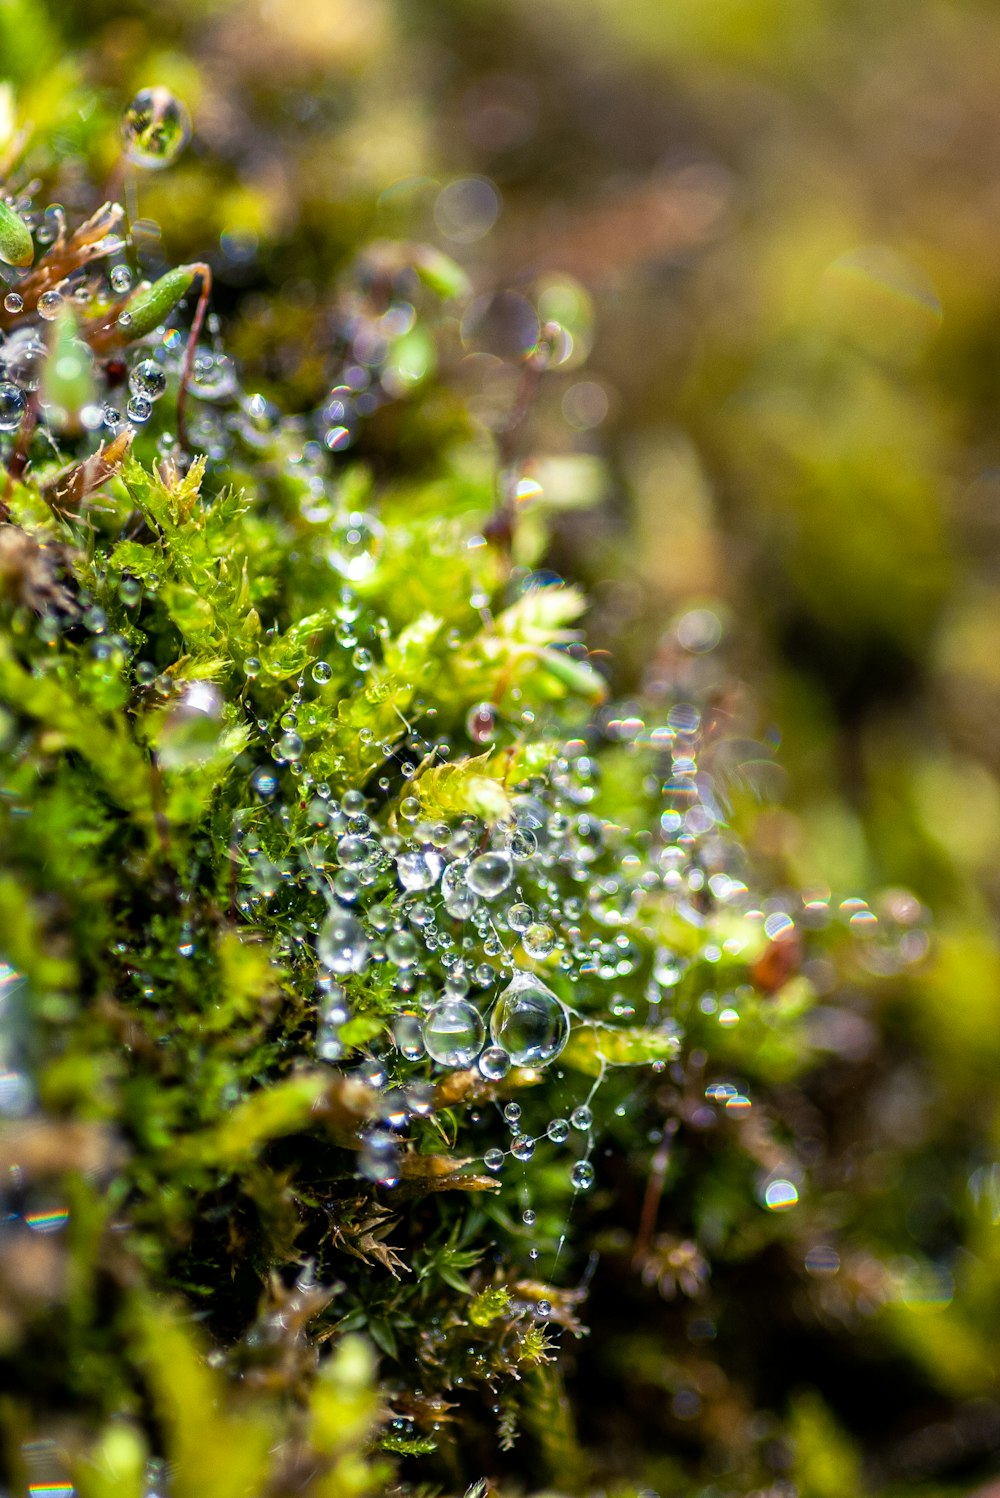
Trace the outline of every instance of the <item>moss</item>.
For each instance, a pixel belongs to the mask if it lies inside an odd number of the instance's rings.
[[[634,1293],[655,1288],[668,1323],[659,1347],[635,1311],[621,1368],[680,1422],[727,1395],[706,1353],[716,1321],[673,1309],[706,1304],[717,1272],[723,1334],[746,1265],[799,1263],[833,1249],[824,1208],[810,1206],[811,1115],[804,1100],[825,1052],[818,984],[868,964],[901,987],[926,948],[921,907],[890,908],[866,949],[865,901],[806,900],[767,873],[767,827],[741,842],[743,783],[767,751],[724,732],[716,677],[694,647],[660,670],[645,702],[616,703],[583,634],[584,593],[543,567],[552,507],[518,467],[511,435],[565,340],[526,297],[477,305],[465,270],[410,237],[356,245],[329,320],[303,315],[302,344],[336,344],[337,379],[301,411],[244,388],[218,329],[200,333],[209,279],[202,262],[151,269],[94,182],[111,149],[105,110],[70,132],[57,105],[10,145],[7,219],[34,226],[33,257],[0,219],[13,263],[1,351],[14,415],[1,439],[0,627],[2,1050],[3,1162],[12,1175],[0,1245],[0,1363],[10,1484],[71,1481],[82,1495],[154,1493],[166,1473],[174,1497],[466,1490],[485,1470],[529,1486],[585,1491],[604,1457],[566,1390],[585,1348],[586,1295],[599,1250]],[[793,1405],[803,1491],[825,1492],[858,1464],[821,1401]],[[474,351],[512,400],[483,423],[455,370],[482,325],[500,349]],[[772,1476],[765,1436],[744,1435],[747,1482]],[[272,389],[278,398],[310,388],[309,347]],[[75,179],[78,211],[45,212]]]

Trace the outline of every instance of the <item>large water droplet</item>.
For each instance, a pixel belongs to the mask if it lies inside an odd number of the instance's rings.
[[[434,886],[440,877],[444,861],[436,851],[424,849],[403,854],[397,860],[397,874],[400,884],[408,891],[426,890]]]
[[[367,965],[369,953],[369,943],[361,922],[353,914],[339,909],[331,911],[317,935],[317,951],[321,964],[338,975],[362,972]]]
[[[482,1047],[485,1031],[481,1017],[472,1005],[462,999],[444,999],[433,1007],[427,1014],[424,1025],[424,1043],[429,1056],[444,1065],[454,1067],[466,1067],[474,1061]]]
[[[0,385],[0,431],[14,431],[19,426],[27,404],[26,398],[22,390],[10,381],[2,381]]]
[[[418,962],[420,955],[420,945],[416,938],[408,931],[396,931],[386,940],[386,954],[389,960],[398,967],[405,969],[413,966]]]
[[[336,526],[327,557],[329,564],[343,576],[352,581],[360,581],[369,576],[374,569],[383,545],[384,529],[380,522],[371,515],[355,512],[350,514]]]
[[[364,1138],[358,1157],[358,1171],[361,1176],[384,1186],[394,1186],[399,1180],[399,1163],[395,1137],[388,1129],[374,1128]]]
[[[157,749],[160,764],[169,771],[205,763],[217,748],[222,722],[223,699],[217,687],[207,681],[195,681],[186,685],[179,697],[166,711],[159,725]]]
[[[547,1065],[563,1050],[569,1035],[569,1018],[563,1005],[553,992],[537,979],[527,974],[518,973],[497,1000],[490,1019],[490,1032],[495,1045],[509,1053],[513,1066],[537,1067]]]
[[[418,1060],[424,1050],[422,1017],[412,1011],[403,1011],[396,1016],[393,1023],[393,1036],[398,1050],[408,1060]]]
[[[169,165],[177,156],[188,141],[191,131],[190,118],[184,104],[164,87],[153,87],[141,90],[132,100],[122,117],[122,135],[126,156],[133,164],[150,169],[159,169]]]
[[[486,852],[471,861],[466,874],[466,881],[470,889],[483,899],[490,900],[497,898],[510,883],[514,874],[510,860],[504,853]]]

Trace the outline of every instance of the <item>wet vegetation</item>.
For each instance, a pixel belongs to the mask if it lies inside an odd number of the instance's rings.
[[[10,0],[0,8],[0,1123],[0,1414],[5,1492],[134,1498],[538,1494],[960,1498],[999,1470],[996,1099],[998,970],[990,904],[1000,832],[992,645],[995,275],[989,199],[962,146],[990,109],[987,8],[809,6],[655,4],[552,6],[253,4],[64,7]],[[968,206],[964,240],[939,216]]]

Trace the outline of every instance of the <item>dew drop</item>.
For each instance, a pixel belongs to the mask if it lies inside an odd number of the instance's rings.
[[[494,1044],[507,1051],[514,1066],[534,1067],[547,1065],[561,1053],[569,1036],[569,1019],[565,1008],[553,992],[530,974],[517,973],[499,997],[490,1017],[490,1031]]]
[[[314,682],[321,685],[330,681],[333,674],[332,667],[325,660],[318,660],[313,665],[311,669],[311,675]]]
[[[764,1189],[763,1196],[764,1203],[771,1211],[785,1211],[795,1206],[799,1200],[798,1190],[792,1182],[782,1177],[768,1182]]]
[[[511,860],[502,853],[488,852],[480,855],[469,864],[465,877],[469,888],[477,895],[486,900],[496,899],[511,882],[513,875]]]
[[[492,742],[496,733],[497,714],[492,704],[484,702],[476,705],[469,712],[465,721],[466,730],[470,739],[477,744],[484,744]]]
[[[686,966],[685,962],[675,954],[665,950],[661,950],[656,954],[653,964],[653,979],[662,987],[674,987],[679,983],[684,973]]]
[[[145,423],[151,416],[153,408],[152,402],[145,397],[136,395],[131,397],[126,406],[126,415],[131,422],[139,424]]]
[[[393,1023],[393,1034],[396,1046],[405,1059],[413,1061],[420,1059],[424,1049],[422,1016],[412,1011],[404,1011],[397,1015]]]
[[[37,300],[36,308],[39,315],[43,320],[52,321],[57,317],[62,306],[63,300],[62,294],[57,290],[51,289],[42,293]]]
[[[507,1123],[513,1125],[517,1123],[521,1116],[521,1107],[517,1102],[511,1101],[506,1104],[503,1110],[503,1115]]]
[[[352,914],[336,908],[326,918],[317,936],[317,952],[322,965],[338,975],[362,972],[367,965],[369,956],[369,943],[361,922]]]
[[[160,169],[167,166],[178,156],[190,137],[191,127],[189,115],[183,103],[165,87],[150,87],[137,93],[123,114],[121,131],[126,157],[135,165],[149,169]]]
[[[276,794],[278,786],[277,776],[269,769],[261,766],[251,777],[251,784],[256,794],[263,800],[269,800]]]
[[[559,1117],[552,1119],[549,1123],[546,1131],[549,1139],[556,1143],[563,1143],[569,1137],[570,1125],[567,1119]]]
[[[511,1065],[511,1057],[503,1048],[496,1046],[490,1046],[483,1050],[478,1063],[482,1075],[488,1080],[500,1080],[509,1072]]]
[[[541,959],[549,955],[555,946],[556,934],[553,928],[545,923],[533,923],[525,932],[522,939],[522,943],[525,953],[533,959]]]
[[[503,1152],[497,1148],[492,1148],[487,1150],[483,1157],[483,1162],[487,1169],[495,1172],[500,1170],[503,1164],[504,1156]]]
[[[328,563],[343,576],[352,581],[359,581],[368,577],[374,570],[383,546],[384,528],[374,516],[354,511],[336,526],[327,555]]]
[[[277,741],[277,748],[281,756],[285,760],[293,762],[297,761],[301,758],[304,751],[304,741],[298,733],[288,730]]]
[[[397,860],[397,876],[402,887],[410,892],[431,889],[437,884],[444,866],[442,857],[433,849],[412,852],[401,855]]]
[[[433,1006],[426,1016],[424,1024],[424,1043],[429,1056],[443,1065],[454,1067],[467,1067],[481,1051],[485,1031],[482,1019],[475,1008],[463,999],[447,998]]]
[[[570,1121],[574,1129],[581,1131],[586,1131],[590,1129],[593,1121],[592,1112],[589,1106],[585,1105],[580,1105],[572,1112]]]
[[[386,941],[386,956],[396,966],[402,969],[410,968],[418,962],[420,954],[420,945],[416,938],[408,931],[396,931]]]
[[[512,1136],[511,1143],[511,1152],[515,1159],[523,1162],[532,1158],[535,1147],[535,1140],[531,1136],[521,1133],[517,1133]]]
[[[574,1163],[570,1172],[570,1178],[575,1190],[588,1190],[593,1184],[595,1176],[594,1168],[590,1162],[585,1160],[581,1160]]]
[[[151,359],[141,360],[129,373],[129,387],[134,396],[153,401],[159,399],[166,390],[166,375],[161,366]]]
[[[395,1137],[389,1129],[373,1129],[365,1136],[358,1158],[358,1171],[363,1177],[385,1186],[395,1185],[399,1178],[399,1168],[398,1155]]]
[[[14,431],[19,427],[27,402],[23,391],[16,385],[8,381],[2,381],[0,385],[0,431]]]
[[[8,313],[16,315],[22,311],[24,304],[23,299],[19,293],[12,291],[7,293],[4,299],[4,308]]]

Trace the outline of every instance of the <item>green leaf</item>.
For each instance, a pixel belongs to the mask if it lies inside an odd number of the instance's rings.
[[[171,269],[150,285],[141,286],[130,298],[123,314],[127,321],[119,320],[119,326],[125,339],[130,342],[148,335],[161,325],[189,291],[199,271],[197,266],[185,265]]]
[[[22,218],[0,197],[0,259],[11,266],[22,267],[30,265],[34,254],[34,245],[31,233]]]

